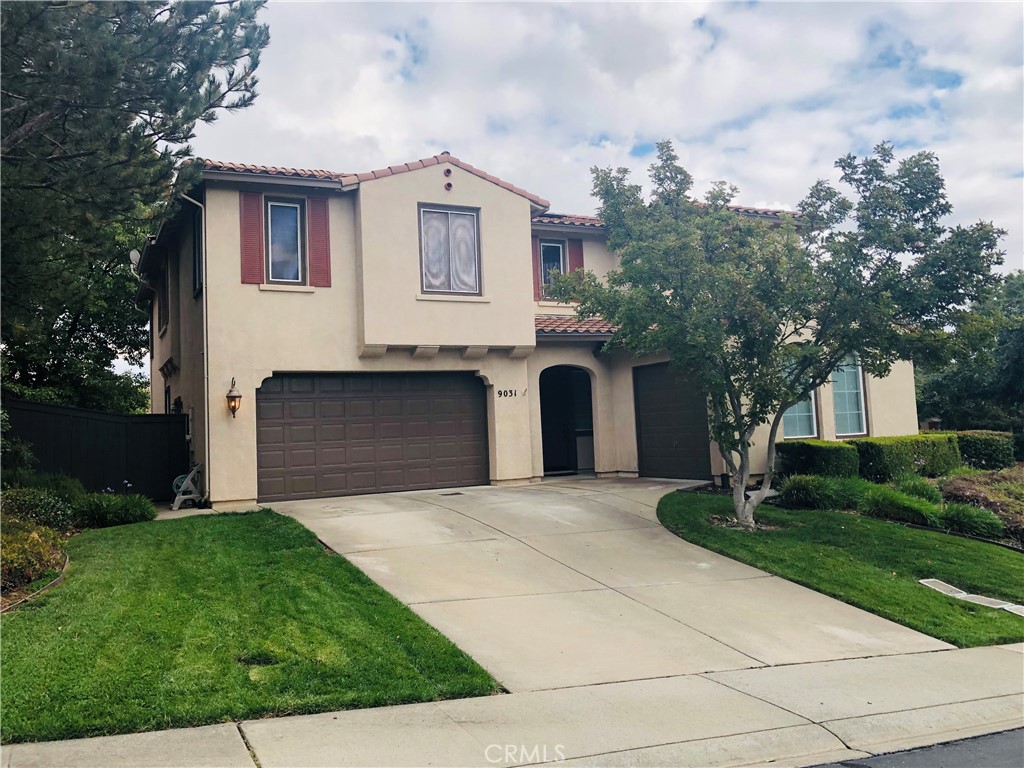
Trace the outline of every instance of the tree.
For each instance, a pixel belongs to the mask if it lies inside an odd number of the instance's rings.
[[[950,337],[952,353],[949,361],[918,366],[917,373],[919,414],[923,417],[939,417],[946,428],[965,429],[976,428],[1010,430],[1016,433],[1019,454],[1024,440],[1024,271],[1007,275],[990,299],[974,303],[955,334]]]
[[[172,213],[177,192],[194,184],[198,170],[186,163],[196,121],[213,122],[220,111],[245,109],[257,95],[255,73],[269,30],[255,21],[263,1],[223,2],[62,2],[4,3],[0,8],[0,61],[2,65],[2,237],[4,264],[0,279],[4,309],[0,324],[5,383],[28,393],[51,394],[73,405],[113,405],[135,385],[112,374],[109,366],[118,356],[137,361],[146,346],[146,317],[132,306],[137,286],[127,262],[127,251],[142,244],[157,222]]]
[[[990,268],[1002,260],[996,244],[1002,232],[987,223],[949,229],[939,223],[950,211],[936,157],[924,151],[896,163],[890,145],[881,144],[863,160],[849,155],[837,161],[843,183],[852,188],[852,200],[824,181],[817,181],[799,207],[799,216],[784,216],[777,222],[738,213],[729,206],[738,190],[719,181],[701,201],[689,196],[693,178],[679,165],[670,141],[658,143],[657,162],[650,167],[651,195],[645,199],[640,186],[629,183],[627,169],[593,169],[594,188],[611,247],[621,262],[602,282],[592,273],[579,272],[559,278],[553,292],[559,299],[577,302],[580,317],[602,316],[619,327],[609,345],[624,347],[639,355],[667,351],[675,368],[693,375],[708,394],[710,432],[731,474],[736,515],[741,526],[754,529],[754,511],[769,492],[774,474],[775,444],[784,411],[826,382],[843,361],[854,355],[868,373],[884,377],[896,360],[920,353],[936,359],[943,355],[950,328],[960,324],[966,303],[984,298],[994,281]],[[767,467],[760,490],[746,497],[752,471],[750,449],[756,427],[768,423]]]

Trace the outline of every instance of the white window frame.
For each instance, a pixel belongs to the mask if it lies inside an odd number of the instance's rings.
[[[783,415],[783,440],[798,439],[815,439],[819,437],[818,418],[818,413],[816,397],[816,391],[812,390],[809,395],[809,399],[811,406],[812,433],[803,435],[790,435],[785,433],[785,411]],[[793,407],[805,401],[802,400],[790,407]]]
[[[420,204],[419,210],[420,270],[420,289],[423,294],[471,296],[482,296],[482,265],[479,217],[479,209],[457,207],[435,206]],[[449,283],[454,270],[451,234],[451,214],[468,215],[473,217],[475,240],[476,278],[476,290],[472,291],[431,289],[426,287],[425,261],[424,213],[444,214],[448,216],[448,237]]]
[[[565,275],[568,269],[567,262],[568,255],[567,252],[567,242],[563,240],[547,239],[541,239],[539,242],[538,254],[542,296],[548,296],[548,289],[551,284],[549,274],[544,272],[544,261],[543,254],[545,245],[552,246],[558,246],[560,253],[560,260],[559,271],[560,275]]]
[[[841,363],[839,368],[850,368],[855,367],[857,372],[858,390],[860,405],[860,424],[861,430],[857,432],[840,432],[835,422],[837,413],[835,409],[835,381],[833,376],[831,381],[833,389],[833,419],[837,438],[844,438],[864,436],[868,435],[868,429],[865,380],[862,366],[856,355],[848,358],[852,364]]]
[[[272,198],[267,197],[264,202],[264,213],[266,220],[266,243],[265,252],[266,274],[266,283],[271,284],[305,285],[307,276],[306,255],[306,212],[305,201],[296,199]],[[273,273],[273,245],[271,208],[275,206],[292,208],[296,211],[297,219],[298,279],[274,278]]]

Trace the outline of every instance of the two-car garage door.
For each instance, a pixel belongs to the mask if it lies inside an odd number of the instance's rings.
[[[258,476],[258,499],[265,501],[485,484],[489,481],[485,390],[481,381],[471,373],[279,374],[265,381],[256,394]]]

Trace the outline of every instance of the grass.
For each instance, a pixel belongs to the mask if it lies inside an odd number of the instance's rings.
[[[955,645],[965,647],[1024,641],[1024,619],[1003,610],[991,609],[951,598],[917,583],[920,578],[936,578],[972,593],[1024,604],[1024,555],[1001,547],[852,514],[815,510],[785,510],[762,505],[757,512],[758,522],[779,528],[751,533],[710,524],[709,516],[733,516],[731,498],[707,494],[673,493],[661,499],[657,517],[669,530],[686,540],[777,575]]]
[[[201,516],[84,532],[67,542],[71,563],[65,583],[2,618],[3,697],[0,707],[4,743],[69,738],[197,725],[237,719],[417,702],[494,693],[500,687],[479,665],[341,557],[325,552],[312,533],[291,519],[266,511],[241,515]]]

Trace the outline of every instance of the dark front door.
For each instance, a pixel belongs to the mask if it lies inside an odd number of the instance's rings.
[[[540,390],[543,460],[545,474],[567,474],[586,469],[593,469],[593,430],[591,382],[586,370],[569,366],[555,366],[542,371],[540,378]]]
[[[693,382],[669,369],[669,364],[665,364],[634,367],[634,386],[636,413],[639,472],[641,476],[670,478],[711,479],[710,450],[706,397]]]
[[[256,396],[259,500],[264,501],[486,484],[489,480],[485,389],[481,381],[471,373],[363,373],[355,374],[279,374],[264,382]]]

